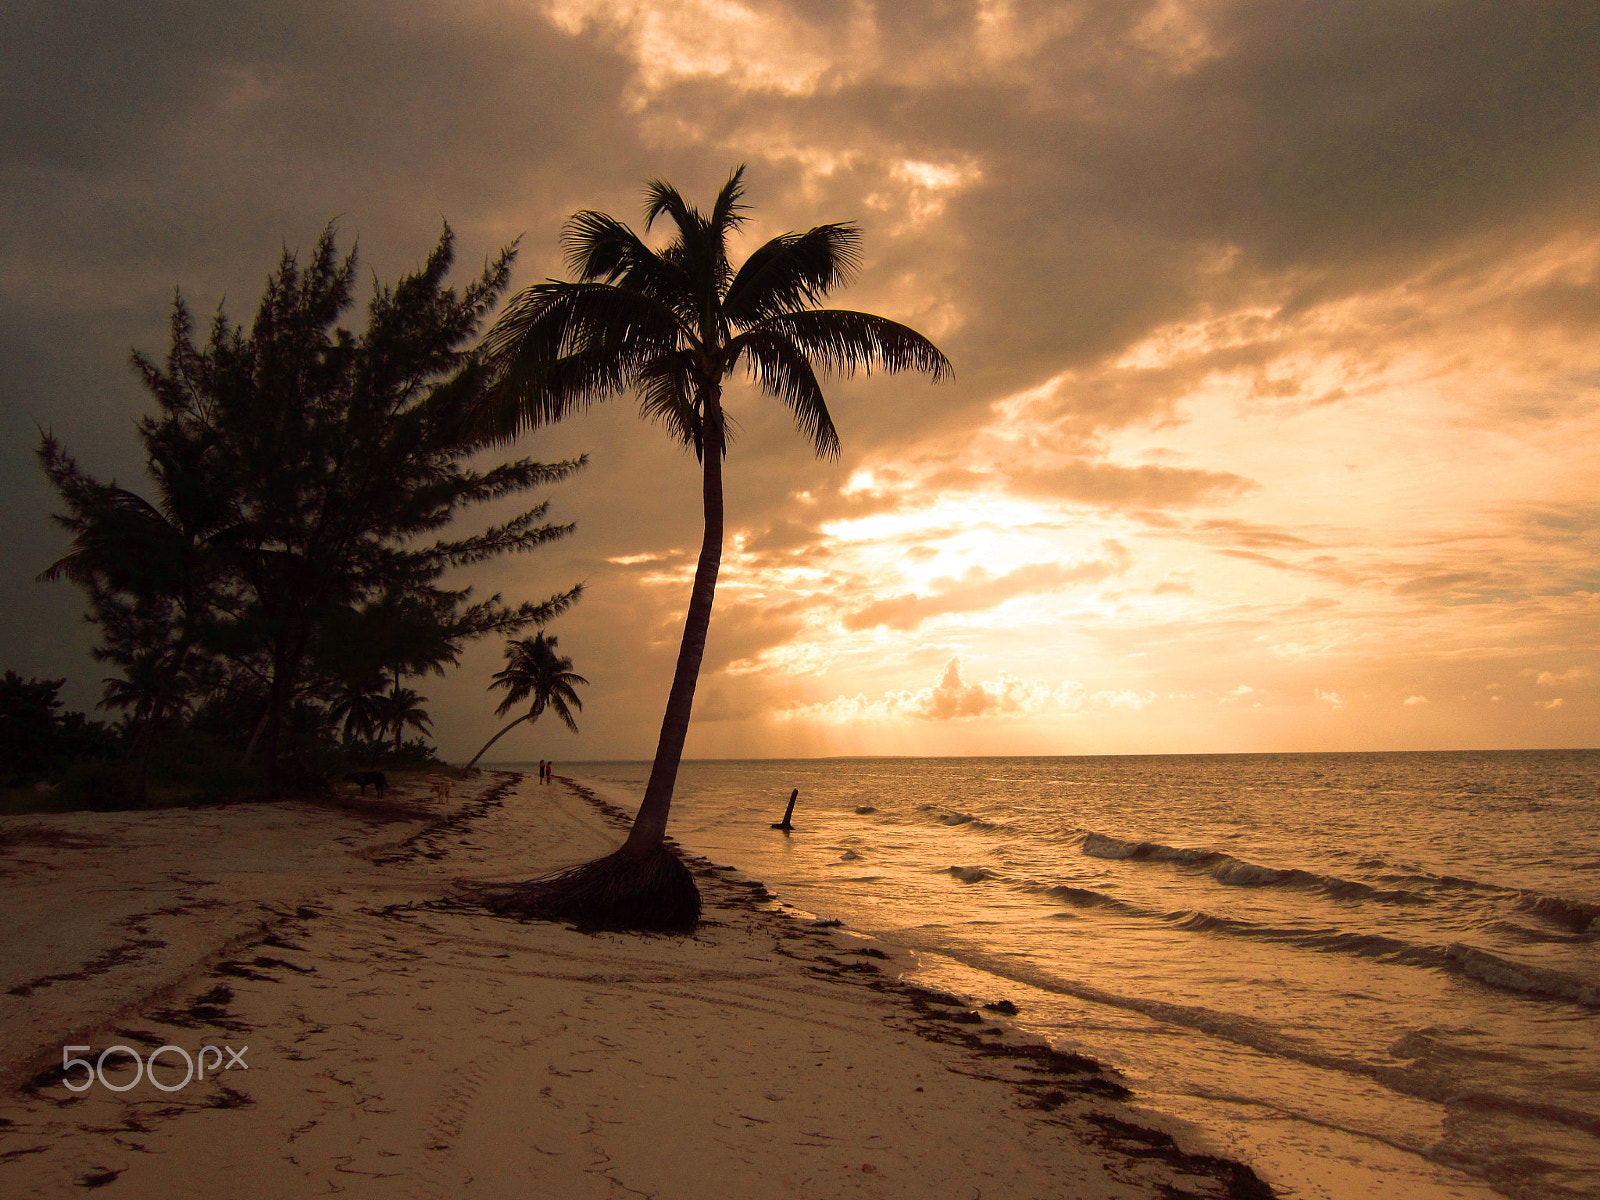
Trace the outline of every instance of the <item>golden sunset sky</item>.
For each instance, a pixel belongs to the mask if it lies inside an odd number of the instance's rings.
[[[160,353],[171,290],[246,321],[282,245],[308,250],[328,219],[385,280],[420,261],[446,219],[458,233],[462,275],[519,235],[518,288],[561,272],[559,229],[581,207],[637,219],[643,181],[661,176],[703,203],[744,162],[752,210],[741,251],[785,230],[853,219],[864,229],[864,272],[834,302],[896,318],[934,338],[956,366],[946,385],[912,376],[835,381],[828,394],[844,453],[817,462],[780,407],[739,385],[728,403],[741,428],[728,462],[728,544],[688,755],[1058,754],[1596,746],[1600,737],[1600,5],[1510,0],[1004,3],[602,0],[116,5],[54,2],[7,6],[0,316],[7,541],[2,666],[69,680],[75,705],[99,696],[77,592],[31,581],[65,546],[30,450],[46,426],[90,469],[132,485],[140,474],[133,424],[146,401],[124,363],[130,346]],[[551,492],[553,518],[579,524],[569,541],[472,572],[475,587],[520,601],[586,580],[589,596],[551,629],[590,681],[577,738],[550,723],[502,742],[506,758],[647,757],[653,750],[700,533],[696,464],[622,400],[520,441],[516,454],[592,456],[587,473]],[[445,754],[465,758],[492,731],[499,644],[479,644],[450,678],[421,680]]]

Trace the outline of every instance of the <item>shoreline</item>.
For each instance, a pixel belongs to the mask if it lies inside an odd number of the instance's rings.
[[[249,1043],[249,1065],[166,1093],[142,1079],[120,1094],[98,1084],[76,1097],[47,1072],[0,1104],[0,1186],[8,1195],[53,1196],[104,1185],[131,1195],[183,1194],[186,1180],[208,1177],[220,1195],[271,1196],[338,1190],[407,1195],[699,1196],[741,1193],[894,1197],[979,1188],[985,1197],[1266,1197],[1272,1194],[1246,1166],[1183,1151],[1149,1114],[1128,1108],[1116,1073],[1020,1034],[996,1012],[900,980],[910,956],[856,934],[774,909],[762,884],[686,852],[706,900],[706,923],[691,937],[584,934],[559,925],[513,922],[443,902],[454,876],[520,878],[610,849],[618,813],[582,784],[484,777],[490,781],[420,828],[347,831],[342,869],[308,872],[304,863],[251,875],[258,898],[277,886],[276,905],[257,903],[258,920],[119,1013],[102,1012],[92,1053],[118,1042],[132,1049]],[[180,879],[203,902],[200,861]],[[36,857],[81,855],[88,847],[38,847]],[[119,1087],[135,1077],[132,1060],[107,1072]],[[282,893],[325,883],[303,903]],[[161,879],[166,864],[145,860],[142,869]]]

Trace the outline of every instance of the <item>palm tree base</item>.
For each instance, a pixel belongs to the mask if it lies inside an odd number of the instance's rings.
[[[583,929],[624,930],[691,933],[700,921],[701,897],[688,866],[663,845],[641,852],[621,849],[599,859],[529,881],[506,884],[473,884],[468,889],[478,903],[498,915],[556,921],[569,921]]]

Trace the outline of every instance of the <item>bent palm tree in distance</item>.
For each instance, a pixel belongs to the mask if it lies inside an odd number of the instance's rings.
[[[641,413],[695,452],[701,464],[704,534],[673,679],[646,793],[624,846],[602,860],[527,884],[502,899],[518,912],[622,928],[692,929],[698,921],[700,898],[687,868],[665,847],[665,832],[711,616],[724,532],[722,463],[727,449],[724,381],[742,365],[758,389],[787,406],[802,434],[821,458],[837,457],[840,445],[817,375],[916,370],[942,380],[952,368],[932,342],[904,325],[868,313],[815,307],[828,293],[852,280],[860,265],[860,230],[852,223],[832,223],[774,238],[755,250],[736,271],[729,261],[727,241],[744,219],[742,166],[731,174],[708,215],[691,206],[670,184],[653,180],[645,189],[645,230],[664,217],[675,232],[659,251],[617,219],[596,211],[577,212],[566,225],[563,244],[576,281],[548,281],[521,292],[485,337],[482,349],[493,383],[487,395],[486,433],[506,439],[626,392],[638,396]]]
[[[496,716],[503,716],[526,700],[532,701],[529,711],[503,727],[473,757],[462,771],[461,778],[467,778],[476,762],[503,736],[518,724],[536,721],[548,708],[574,733],[578,730],[571,709],[582,710],[582,704],[574,689],[575,684],[588,684],[588,680],[574,672],[572,658],[557,654],[557,637],[541,633],[532,638],[510,640],[506,647],[507,666],[493,676],[491,686],[508,688],[506,697],[496,710]]]

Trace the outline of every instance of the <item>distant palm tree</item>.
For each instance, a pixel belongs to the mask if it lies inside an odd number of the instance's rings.
[[[574,689],[575,684],[588,684],[588,680],[574,672],[572,659],[556,653],[557,637],[541,633],[532,638],[510,640],[506,647],[507,666],[493,676],[491,686],[508,688],[506,697],[496,710],[496,716],[503,716],[526,700],[532,701],[529,711],[503,727],[473,757],[461,772],[465,779],[475,764],[492,745],[518,724],[535,721],[547,710],[554,712],[571,731],[578,732],[571,709],[582,710],[582,704]]]
[[[375,737],[384,720],[388,682],[380,673],[369,673],[362,675],[343,675],[335,679],[330,686],[331,700],[328,715],[336,726],[342,725],[344,742],[369,741]]]
[[[345,742],[370,740],[396,724],[393,717],[384,715],[404,677],[430,673],[444,675],[446,666],[458,664],[462,632],[454,615],[420,597],[389,592],[364,605],[340,607],[329,612],[314,649],[315,668],[325,677],[318,694],[329,704],[328,715],[337,727],[342,725]]]
[[[834,223],[774,238],[755,250],[736,271],[728,260],[727,240],[744,220],[742,166],[727,179],[708,216],[687,203],[673,186],[654,180],[645,189],[645,229],[665,216],[676,230],[669,244],[656,251],[628,226],[601,212],[578,212],[563,233],[567,259],[578,280],[539,283],[520,294],[485,337],[482,353],[492,374],[486,432],[506,439],[623,393],[637,394],[642,415],[663,425],[674,439],[693,448],[701,463],[704,533],[679,654],[649,782],[628,839],[616,854],[526,888],[519,901],[524,911],[577,917],[590,923],[652,928],[692,928],[698,921],[699,897],[688,870],[664,848],[665,832],[709,625],[724,535],[723,462],[727,444],[723,383],[742,363],[757,388],[788,406],[800,431],[822,458],[838,455],[839,441],[817,374],[917,370],[939,381],[952,368],[931,341],[903,325],[869,313],[813,307],[858,271],[860,232],[853,223]]]
[[[428,732],[431,724],[430,716],[422,706],[428,699],[412,689],[397,686],[383,697],[378,707],[379,725],[386,730],[392,728],[394,732],[394,751],[397,755],[401,751],[404,729],[409,726],[421,732]]]
[[[195,689],[194,664],[225,586],[218,564],[226,546],[237,538],[240,526],[237,499],[206,447],[172,438],[152,440],[148,468],[158,490],[155,503],[113,483],[103,484],[83,472],[52,435],[46,434],[37,453],[44,470],[69,507],[69,514],[54,518],[73,535],[71,551],[38,574],[41,583],[65,578],[87,589],[94,622],[101,628],[104,644],[93,654],[122,668],[124,676],[108,678],[101,708],[125,708],[133,738],[133,800],[145,802],[152,757],[162,726],[189,707]]]

